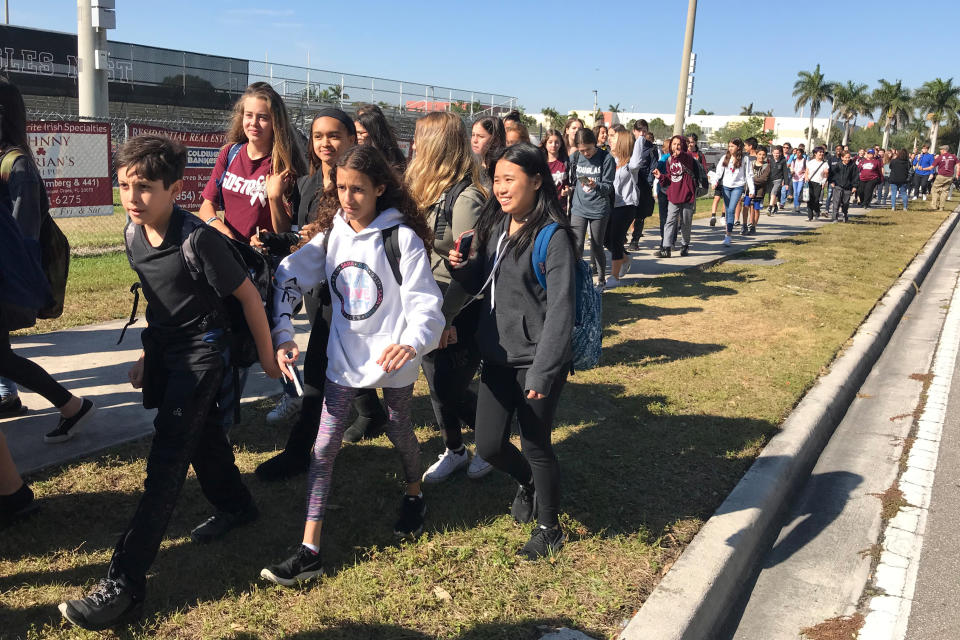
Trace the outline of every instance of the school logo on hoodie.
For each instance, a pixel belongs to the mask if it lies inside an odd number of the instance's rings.
[[[342,315],[350,321],[360,321],[370,318],[383,303],[383,287],[382,282],[378,275],[365,263],[354,261],[345,261],[336,267],[331,276],[331,289],[340,301]]]

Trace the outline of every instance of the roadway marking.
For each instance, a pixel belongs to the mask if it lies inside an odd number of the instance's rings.
[[[902,640],[906,636],[916,583],[945,414],[960,343],[960,288],[956,284],[934,358],[933,375],[922,414],[918,422],[916,438],[908,457],[907,466],[899,481],[899,486],[907,503],[886,526],[880,559],[872,584],[885,593],[871,598],[864,625],[858,635],[858,640]]]

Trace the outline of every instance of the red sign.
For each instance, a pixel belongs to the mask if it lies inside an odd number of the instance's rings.
[[[50,203],[50,213],[55,217],[66,217],[114,215],[110,139],[111,128],[109,123],[56,121],[36,121],[27,123],[28,140],[46,189]]]
[[[183,187],[177,199],[177,205],[188,211],[198,211],[202,203],[202,192],[210,177],[220,150],[225,144],[225,132],[207,132],[181,131],[140,124],[130,124],[129,133],[131,137],[141,135],[155,135],[164,136],[175,140],[186,146],[188,157],[183,179]]]

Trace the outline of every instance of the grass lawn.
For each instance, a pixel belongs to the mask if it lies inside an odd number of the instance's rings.
[[[261,509],[261,520],[220,544],[202,547],[189,543],[189,530],[209,514],[194,476],[190,476],[150,579],[145,623],[120,635],[125,638],[400,638],[519,639],[540,637],[539,626],[571,626],[597,637],[609,637],[640,605],[694,534],[729,492],[790,411],[945,217],[944,213],[893,214],[878,209],[855,223],[823,225],[812,232],[752,249],[744,257],[775,257],[786,261],[780,266],[727,265],[666,275],[604,295],[605,340],[601,367],[572,376],[564,393],[554,437],[563,475],[562,522],[571,535],[568,545],[552,562],[518,562],[514,554],[531,530],[514,524],[507,513],[516,487],[498,472],[474,483],[462,476],[425,491],[429,509],[426,534],[415,542],[396,543],[390,534],[401,492],[400,465],[386,437],[344,447],[337,462],[322,544],[327,574],[323,581],[293,591],[259,581],[259,568],[283,557],[301,537],[306,478],[269,486],[256,481],[252,470],[284,443],[285,430],[264,425],[265,403],[232,433],[241,470]],[[104,572],[113,546],[134,510],[144,476],[145,441],[41,473],[30,479],[44,507],[36,517],[4,532],[0,549],[0,635],[52,638],[97,637],[62,626],[55,604],[83,594]],[[443,449],[421,379],[413,408],[425,466]]]

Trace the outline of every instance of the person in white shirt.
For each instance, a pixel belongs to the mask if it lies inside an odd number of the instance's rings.
[[[718,164],[716,169],[715,184],[721,186],[726,210],[726,226],[725,237],[723,241],[724,246],[730,246],[737,207],[745,190],[751,198],[755,196],[755,186],[753,180],[752,162],[749,156],[744,154],[744,142],[737,137],[728,143],[728,150],[725,156]]]

